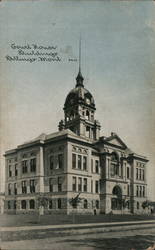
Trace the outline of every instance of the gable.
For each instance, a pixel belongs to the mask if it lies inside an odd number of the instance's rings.
[[[118,135],[114,133],[112,133],[110,137],[104,138],[104,143],[107,144],[108,144],[115,147],[115,146],[121,148],[126,149],[124,148],[128,148],[127,147],[124,142],[120,139]]]
[[[124,147],[124,144],[120,143],[118,139],[114,138],[108,141],[108,142],[117,146],[123,147],[122,146]]]

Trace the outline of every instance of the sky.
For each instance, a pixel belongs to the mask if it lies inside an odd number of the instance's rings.
[[[82,73],[84,77],[84,84],[94,97],[96,105],[96,119],[100,121],[102,127],[100,135],[109,136],[112,131],[118,134],[121,139],[135,152],[146,156],[150,160],[147,167],[148,193],[149,198],[155,200],[155,112],[153,108],[155,104],[155,70],[155,3],[151,1],[99,1],[95,0],[83,1],[64,0],[41,1],[37,0],[31,1],[3,1],[1,3],[0,24],[1,41],[0,52],[0,104],[1,109],[0,124],[0,139],[1,161],[0,171],[1,179],[1,191],[4,191],[4,159],[3,155],[6,150],[13,148],[22,143],[36,137],[43,132],[48,134],[57,131],[57,125],[63,117],[63,107],[67,94],[75,85],[75,81],[78,71],[78,51],[80,34],[82,41]],[[23,46],[28,45],[32,48],[34,43],[38,46],[57,46],[51,51],[57,53],[61,61],[44,62],[38,61],[33,62],[25,61],[8,61],[6,56],[17,56],[19,50],[11,47],[16,46]],[[30,51],[25,48],[25,52]]]

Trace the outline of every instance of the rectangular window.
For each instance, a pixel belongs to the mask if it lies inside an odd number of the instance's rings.
[[[140,198],[142,195],[142,186],[140,186]]]
[[[98,193],[99,191],[99,182],[97,181],[95,181],[95,192]]]
[[[127,177],[129,180],[130,176],[130,170],[128,166],[127,168]]]
[[[98,173],[99,173],[99,161],[97,160],[95,160],[95,172]]]
[[[49,180],[49,191],[52,192],[53,192],[53,179],[51,177]]]
[[[140,180],[142,179],[141,170],[140,168],[140,178],[139,176]]]
[[[81,155],[78,155],[78,169],[81,169],[82,158]]]
[[[128,183],[127,188],[127,195],[130,196],[130,185]]]
[[[110,173],[111,171],[111,176],[115,176],[115,164],[111,163],[111,170]]]
[[[91,171],[93,174],[93,159],[91,159]]]
[[[62,190],[62,178],[60,177],[58,177],[58,192],[61,192]]]
[[[83,170],[87,170],[87,157],[85,155],[83,158]]]
[[[72,168],[75,169],[76,167],[76,154],[72,154]]]
[[[30,180],[30,193],[35,193],[35,180],[33,179],[34,180]]]
[[[52,209],[53,208],[53,204],[52,200],[49,200],[49,209]]]
[[[52,170],[54,167],[54,156],[50,156],[50,160],[49,158],[50,162],[50,169]]]
[[[58,157],[58,168],[61,169],[63,168],[63,154],[59,154]]]
[[[15,176],[18,176],[18,164],[15,164]]]
[[[11,203],[12,202],[8,201],[8,209],[11,209]]]
[[[87,180],[88,179],[84,178],[83,183],[83,191],[86,192],[87,192]]]
[[[142,178],[143,182],[145,178],[144,175],[144,170],[142,170]]]
[[[136,186],[136,195],[138,198],[139,194],[139,186]]]
[[[26,181],[22,181],[22,193],[25,193],[26,195],[27,191]]]
[[[11,195],[11,184],[8,184],[8,195]]]
[[[145,197],[145,186],[143,186],[143,197]]]
[[[9,177],[13,176],[12,175],[12,172],[11,165],[9,165]]]
[[[93,180],[91,180],[91,193],[93,193]]]
[[[30,160],[30,170],[31,172],[35,172],[36,170],[36,158],[34,158]]]
[[[82,178],[80,176],[78,179],[78,191],[82,191]]]
[[[17,183],[14,183],[14,194],[17,195]]]
[[[61,209],[62,207],[61,199],[59,197],[58,202],[58,209]]]
[[[28,168],[27,170],[28,166],[28,161],[27,160],[23,160],[22,163],[22,171],[23,173],[27,173],[27,172]]]
[[[72,190],[75,191],[76,191],[76,177],[73,177],[72,180]]]
[[[138,181],[138,168],[136,168],[136,178]]]

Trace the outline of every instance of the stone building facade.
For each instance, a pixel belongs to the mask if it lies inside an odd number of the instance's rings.
[[[5,212],[10,213],[35,213],[39,211],[39,208],[43,207],[45,213],[51,214],[60,213],[65,214],[76,213],[88,214],[111,213],[122,214],[130,213],[145,213],[147,209],[143,209],[142,205],[147,196],[146,169],[146,165],[148,161],[146,157],[138,155],[130,150],[117,134],[113,133],[108,137],[100,136],[100,123],[95,118],[95,114],[96,108],[94,99],[91,93],[85,89],[83,82],[83,77],[80,70],[76,79],[76,85],[74,89],[70,91],[66,98],[64,106],[64,120],[59,121],[59,131],[50,135],[42,134],[33,140],[18,146],[18,147],[5,153],[6,163],[5,206]]]

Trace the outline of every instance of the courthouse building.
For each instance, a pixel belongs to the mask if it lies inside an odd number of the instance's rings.
[[[147,196],[146,167],[148,161],[145,157],[132,152],[117,134],[113,133],[108,137],[100,136],[100,125],[99,121],[95,120],[95,101],[91,93],[85,88],[83,82],[84,80],[80,68],[76,81],[76,86],[69,93],[66,98],[64,106],[64,120],[59,121],[59,131],[48,135],[42,134],[36,138],[13,149],[5,152],[6,165],[5,212],[10,213],[34,213],[38,212],[39,207],[44,206],[44,212],[50,214],[61,213],[65,214],[76,213],[88,214],[111,213],[129,213],[145,213],[146,209],[144,209],[142,205]]]

